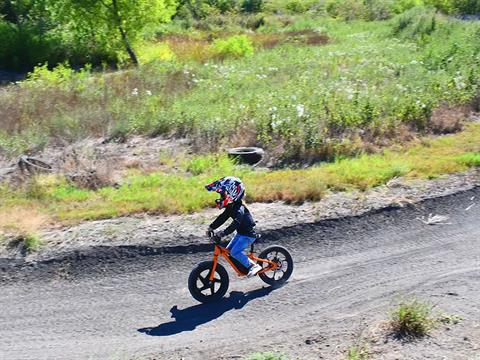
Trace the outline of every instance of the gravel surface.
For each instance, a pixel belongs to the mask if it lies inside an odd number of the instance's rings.
[[[480,187],[456,194],[424,201],[414,206],[390,207],[380,211],[370,211],[361,216],[327,220],[287,229],[274,241],[289,248],[296,263],[291,280],[283,287],[275,290],[267,287],[257,278],[239,280],[230,272],[230,289],[223,301],[210,305],[200,305],[192,299],[186,287],[189,271],[199,262],[210,258],[210,254],[199,252],[188,254],[151,254],[147,256],[97,258],[95,263],[88,257],[58,263],[21,267],[19,275],[7,268],[0,271],[0,359],[238,359],[254,351],[286,352],[291,359],[346,359],[346,349],[355,344],[365,344],[372,354],[371,359],[406,360],[433,359],[474,360],[480,354],[480,207],[474,202],[480,195]],[[416,342],[404,342],[391,339],[383,329],[389,310],[396,305],[400,296],[409,298],[413,295],[436,304],[436,310],[462,318],[459,324],[441,324],[428,337]],[[420,220],[430,213],[448,215],[448,219],[429,225]],[[31,271],[31,278],[22,276]]]

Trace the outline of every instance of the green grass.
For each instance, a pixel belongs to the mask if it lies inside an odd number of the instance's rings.
[[[382,154],[360,156],[355,158],[341,159],[334,162],[298,170],[254,171],[247,167],[236,166],[225,156],[212,155],[196,157],[182,161],[180,172],[129,175],[119,188],[107,187],[94,191],[77,188],[63,179],[55,176],[41,176],[34,179],[23,188],[13,189],[4,186],[0,188],[0,218],[7,218],[14,207],[16,213],[22,213],[18,208],[43,214],[56,221],[79,221],[113,217],[143,212],[166,214],[178,214],[194,212],[213,205],[214,196],[204,190],[204,185],[223,176],[232,175],[240,177],[247,186],[247,202],[259,202],[282,201],[293,203],[322,199],[328,191],[351,190],[365,190],[383,184],[396,177],[403,176],[407,178],[433,178],[445,174],[462,171],[477,165],[478,154],[480,150],[480,125],[472,124],[461,133],[424,141],[420,144],[413,144],[388,149]],[[14,219],[10,223],[19,221]]]
[[[480,44],[477,40],[480,24],[443,18],[437,15],[434,30],[428,31],[418,24],[423,13],[412,13],[405,27],[398,27],[399,20],[369,22],[361,21],[342,22],[323,17],[304,15],[294,17],[293,23],[281,27],[267,23],[249,37],[308,29],[324,34],[330,39],[327,44],[310,45],[300,42],[281,43],[271,49],[256,48],[253,56],[216,62],[203,53],[202,47],[210,48],[208,34],[191,34],[186,37],[194,40],[193,45],[178,38],[167,41],[169,48],[162,42],[142,46],[145,61],[160,59],[139,68],[113,73],[94,74],[87,70],[76,75],[63,67],[50,74],[44,69],[38,69],[33,79],[0,92],[0,108],[4,109],[2,121],[5,125],[0,133],[0,148],[12,155],[59,140],[73,141],[90,136],[116,135],[119,139],[132,133],[190,137],[203,153],[237,143],[244,145],[260,145],[270,150],[278,149],[285,160],[309,158],[323,160],[359,154],[368,141],[382,144],[397,137],[402,124],[413,132],[423,133],[432,130],[432,110],[440,106],[454,106],[467,103],[478,93]],[[174,41],[182,51],[175,53]],[[412,31],[420,35],[410,39]]]
[[[249,355],[243,359],[246,360],[287,360],[286,356],[285,355],[271,352],[258,352],[250,355]]]
[[[412,299],[401,303],[391,313],[390,327],[393,335],[399,338],[408,338],[410,339],[422,337],[426,335],[435,327],[437,320],[432,313],[433,306],[417,299]]]
[[[35,251],[39,249],[42,243],[41,238],[36,234],[26,234],[23,239],[23,241],[24,245],[27,250],[27,251],[31,252]]]
[[[366,348],[357,346],[353,346],[348,349],[347,353],[346,360],[368,360],[368,352]]]
[[[466,154],[460,155],[458,158],[459,161],[467,166],[471,167],[476,166],[480,166],[480,153],[468,153]]]

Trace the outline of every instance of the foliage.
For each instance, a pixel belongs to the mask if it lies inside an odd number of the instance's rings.
[[[253,13],[260,12],[264,9],[264,0],[243,0],[241,6],[242,11],[249,13]]]
[[[22,237],[24,245],[28,252],[32,252],[33,251],[38,250],[42,243],[41,239],[38,235],[34,234],[27,234]]]
[[[463,164],[469,167],[476,167],[480,166],[480,152],[473,152],[471,153],[467,153],[462,155],[458,157],[458,161],[459,161]]]
[[[238,58],[253,55],[254,50],[252,42],[246,35],[236,35],[225,39],[218,39],[213,42],[212,47],[212,52],[218,57],[222,58],[231,57]]]
[[[61,49],[58,43],[58,39],[50,34],[44,34],[41,27],[34,23],[27,23],[20,25],[2,20],[0,15],[0,41],[2,48],[0,52],[0,67],[18,71],[24,71],[31,68],[34,65],[49,59],[54,62],[59,61],[62,57],[63,49]]]
[[[433,8],[427,8],[427,9],[416,7],[402,14],[396,18],[393,24],[393,32],[395,36],[402,36],[402,38],[417,39],[425,40],[425,37],[431,35],[437,28],[439,21],[443,23],[443,20],[437,16]]]
[[[415,338],[425,336],[432,330],[435,325],[436,321],[432,314],[432,310],[433,306],[415,299],[401,302],[397,308],[392,311],[390,324],[392,332],[395,336],[403,338]]]
[[[206,155],[204,156],[198,156],[191,159],[187,161],[183,164],[184,169],[189,173],[195,176],[203,174],[208,174],[213,167],[217,171],[227,174],[235,171],[234,165],[228,157],[224,155]]]
[[[480,0],[424,0],[425,4],[434,6],[434,7],[447,14],[461,14],[459,15],[478,14],[480,11]]]
[[[56,0],[47,2],[46,11],[52,20],[59,24],[59,31],[66,30],[65,34],[70,38],[66,40],[87,48],[93,44],[114,53],[124,49],[130,53],[131,44],[137,40],[145,27],[152,23],[165,22],[169,21],[176,11],[176,0],[143,0],[134,2],[126,0],[113,0],[106,2],[99,0]]]
[[[245,360],[285,360],[287,359],[285,355],[271,352],[264,352],[262,353],[258,352],[250,355],[245,358]]]
[[[291,0],[285,6],[288,11],[295,13],[303,13],[307,11],[309,7],[309,5],[307,2],[303,1],[295,0]]]
[[[420,7],[425,4],[423,0],[397,0],[392,3],[395,13],[400,14],[415,7]]]
[[[349,347],[347,354],[346,360],[367,360],[368,358],[368,350],[364,347],[354,346],[350,348]]]
[[[335,18],[339,18],[344,20],[367,19],[367,9],[364,3],[357,0],[327,0],[326,7],[327,13],[331,16]]]
[[[140,64],[146,64],[155,61],[170,61],[175,58],[175,54],[167,43],[153,43],[143,42],[137,46],[139,56],[138,57]]]
[[[169,21],[177,9],[175,0],[144,0],[140,1],[114,0],[105,1],[99,0],[46,0],[38,2],[23,0],[5,3],[10,5],[0,9],[0,40],[2,44],[0,55],[0,66],[18,70],[30,70],[35,64],[48,62],[53,65],[66,60],[76,64],[111,62],[117,61],[118,54],[134,44],[141,36],[143,30],[151,24]]]
[[[171,51],[176,55],[172,61],[156,61],[140,68],[116,72],[71,71],[65,65],[49,70],[44,66],[36,70],[28,81],[6,88],[0,92],[0,106],[2,110],[0,142],[1,151],[10,155],[19,154],[27,148],[97,136],[121,140],[132,134],[147,134],[188,137],[204,152],[229,146],[252,145],[265,147],[279,163],[329,161],[340,156],[352,156],[375,151],[402,138],[439,131],[433,115],[443,108],[465,107],[477,97],[480,79],[480,44],[477,40],[480,29],[479,23],[448,19],[429,10],[412,10],[391,21],[373,22],[354,21],[348,24],[328,19],[304,19],[283,29],[282,33],[268,33],[269,28],[263,28],[265,32],[242,36],[241,41],[221,39],[224,61],[211,61],[213,47],[203,36],[169,35],[160,43],[149,43],[139,60],[147,62]],[[232,57],[250,53],[250,43],[244,47],[238,46],[249,41],[263,45],[271,41],[271,47],[240,58]]]

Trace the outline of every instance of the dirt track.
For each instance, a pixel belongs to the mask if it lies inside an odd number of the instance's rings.
[[[215,305],[198,305],[190,296],[186,287],[188,273],[195,264],[210,257],[209,253],[158,255],[77,260],[73,262],[47,263],[35,268],[3,269],[0,297],[0,359],[125,359],[129,358],[188,359],[236,358],[254,351],[278,351],[303,359],[336,359],[344,356],[343,351],[361,338],[378,339],[368,344],[374,359],[476,359],[480,352],[480,208],[478,204],[465,211],[473,196],[480,199],[480,187],[456,195],[427,201],[415,207],[383,210],[358,217],[324,221],[285,231],[283,239],[275,242],[286,245],[293,253],[296,267],[290,282],[279,290],[266,289],[258,278],[244,280],[232,279],[227,299]],[[464,318],[458,325],[443,325],[429,338],[415,344],[405,344],[392,340],[386,342],[377,325],[386,319],[388,309],[398,301],[398,296],[412,294],[437,304],[438,309]],[[428,226],[416,218],[430,213],[450,215],[449,224]]]

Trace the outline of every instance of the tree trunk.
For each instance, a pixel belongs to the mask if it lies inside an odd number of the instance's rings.
[[[135,66],[138,66],[139,64],[137,57],[133,49],[130,45],[127,35],[121,24],[121,20],[119,15],[118,10],[117,0],[112,0],[113,9],[115,18],[117,23],[117,26],[121,35],[125,48],[130,57],[131,60]]]

